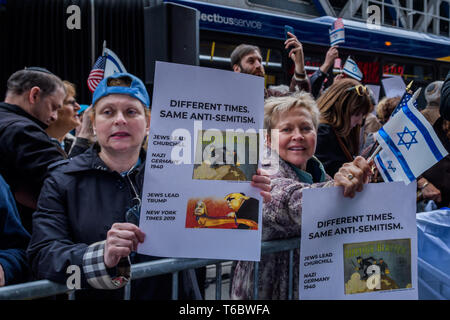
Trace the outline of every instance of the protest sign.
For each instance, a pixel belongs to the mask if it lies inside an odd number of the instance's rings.
[[[382,83],[385,93],[386,97],[390,98],[395,97],[402,97],[405,91],[406,87],[402,77],[400,76],[390,76],[390,77],[383,79],[382,78]]]
[[[406,185],[402,182],[366,184],[363,191],[356,194],[355,198],[343,198],[341,187],[314,189],[303,190],[303,204],[299,284],[300,299],[417,299],[417,244],[416,209],[416,183]]]
[[[156,67],[148,151],[139,226],[147,235],[144,243],[139,246],[138,252],[149,255],[170,257],[237,259],[259,261],[260,255],[262,201],[258,189],[251,187],[250,182],[258,167],[262,136],[259,130],[263,128],[264,78],[241,73],[169,63],[157,62]]]
[[[374,95],[375,103],[375,105],[377,105],[379,101],[380,91],[380,86],[376,85],[366,84],[366,87],[370,88],[372,91]],[[376,110],[374,110],[373,113],[374,114],[376,115]]]

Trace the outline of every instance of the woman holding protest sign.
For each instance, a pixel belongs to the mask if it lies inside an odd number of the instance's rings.
[[[303,92],[293,96],[272,98],[265,101],[264,127],[269,131],[267,140],[273,154],[280,156],[276,159],[278,167],[272,165],[268,170],[272,181],[271,200],[265,203],[263,210],[263,217],[262,240],[265,241],[300,236],[302,208],[302,192],[304,188],[318,188],[330,186],[343,186],[343,196],[353,197],[357,191],[361,191],[364,183],[368,183],[371,172],[367,161],[361,157],[357,157],[354,161],[344,164],[334,176],[334,180],[326,174],[321,163],[314,155],[316,146],[319,115],[317,105],[310,94]],[[258,285],[259,299],[288,299],[289,252],[263,255],[259,264],[259,281]],[[253,299],[254,262],[239,261],[234,272],[231,295],[232,299]],[[298,298],[299,250],[294,252],[294,298]],[[277,146],[275,142],[276,131],[279,133]]]
[[[81,273],[80,286],[88,290],[76,291],[77,298],[104,299],[123,299],[123,290],[104,290],[100,291],[92,289],[120,289],[130,280],[130,264],[148,261],[156,258],[136,254],[137,246],[148,236],[138,227],[145,166],[145,152],[142,147],[150,125],[150,100],[144,85],[141,80],[128,73],[117,73],[102,80],[96,89],[93,96],[92,124],[97,138],[97,143],[84,153],[76,157],[57,163],[50,177],[46,180],[39,199],[38,208],[33,217],[33,236],[27,253],[36,277],[66,283],[70,274],[66,273],[69,267],[77,266]],[[154,277],[133,280],[131,284],[131,299],[171,299],[171,274]],[[267,192],[270,188],[268,177],[259,176],[254,179],[255,183]],[[179,298],[193,298],[190,287],[183,286],[184,291],[179,294]]]
[[[144,238],[143,232],[133,223],[137,223],[136,213],[143,181],[143,165],[146,155],[140,151],[150,122],[148,107],[150,103],[145,87],[139,79],[127,74],[117,74],[101,81],[93,95],[92,123],[99,142],[79,156],[56,164],[50,176],[45,182],[39,199],[37,211],[33,214],[33,233],[28,252],[33,272],[36,277],[66,283],[67,276],[66,269],[73,264],[81,269],[81,288],[114,289],[123,287],[130,278],[130,255],[133,263],[142,261],[142,256],[131,253]],[[134,281],[132,293],[141,294],[142,299],[154,297],[157,293],[164,297],[169,297],[170,278],[157,277],[145,290],[134,289],[143,285],[141,280]],[[77,298],[122,298],[123,294],[122,290],[102,291],[85,290],[76,292]]]

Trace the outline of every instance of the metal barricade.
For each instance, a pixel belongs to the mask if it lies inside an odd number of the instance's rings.
[[[131,266],[132,279],[126,286],[124,292],[124,299],[129,301],[131,294],[131,281],[136,279],[156,276],[166,274],[172,274],[172,299],[178,300],[178,280],[179,272],[185,270],[189,270],[210,265],[216,265],[216,289],[215,296],[216,300],[221,300],[222,280],[222,270],[221,263],[229,260],[207,259],[167,258],[136,264]],[[31,282],[7,286],[0,289],[0,300],[12,300],[33,299],[47,297],[62,294],[68,294],[70,300],[75,298],[74,291],[67,288],[67,286],[47,280],[40,280]],[[279,252],[289,251],[289,299],[292,299],[293,289],[293,252],[300,247],[300,238],[287,239],[262,242],[261,255]],[[255,262],[254,295],[254,299],[258,299],[258,272],[259,262]]]

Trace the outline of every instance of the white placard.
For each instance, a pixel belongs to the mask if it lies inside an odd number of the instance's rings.
[[[366,87],[370,88],[374,94],[375,101],[375,105],[374,107],[378,104],[379,100],[380,86],[376,85],[374,85],[366,84]],[[373,112],[376,116],[376,108],[374,108],[374,110]]]
[[[382,79],[382,83],[385,93],[386,97],[390,98],[395,97],[402,97],[406,89],[406,86],[402,77],[400,76],[391,76],[388,78]]]
[[[351,300],[362,299],[372,300],[381,299],[417,299],[417,244],[416,209],[416,182],[406,185],[402,182],[366,184],[363,191],[356,194],[354,198],[344,198],[342,187],[308,189],[303,192],[303,203],[299,287],[300,299],[347,299]]]
[[[262,145],[261,136],[263,124],[264,90],[264,78],[240,73],[200,67],[161,62],[156,62],[149,142],[139,227],[146,233],[145,242],[139,246],[138,253],[166,257],[234,259],[259,261],[260,257],[262,199],[258,189],[251,187],[250,182],[259,165],[259,151]],[[233,201],[244,201],[233,208]]]

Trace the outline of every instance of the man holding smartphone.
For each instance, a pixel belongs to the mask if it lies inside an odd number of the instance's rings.
[[[282,96],[293,92],[302,90],[310,92],[310,83],[305,71],[304,64],[304,58],[302,45],[291,31],[286,31],[286,39],[284,43],[285,49],[289,50],[288,55],[293,61],[295,66],[293,76],[289,88],[289,93],[284,93],[280,91],[272,89],[265,89],[264,94],[265,98],[272,96]],[[246,73],[252,75],[264,77],[265,73],[264,67],[262,63],[262,56],[259,47],[246,44],[241,44],[234,49],[231,55],[231,66],[234,72]]]

